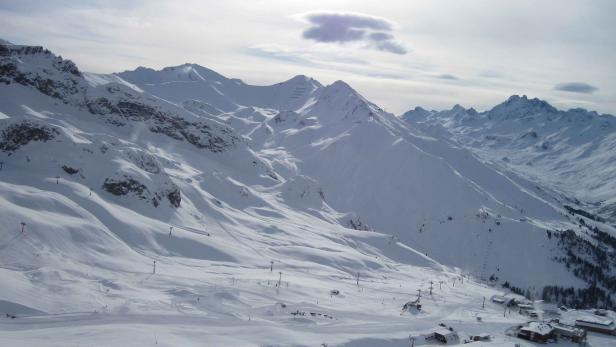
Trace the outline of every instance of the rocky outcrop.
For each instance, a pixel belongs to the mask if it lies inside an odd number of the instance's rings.
[[[166,198],[172,206],[176,208],[180,207],[181,201],[181,194],[179,188],[173,184],[171,184],[171,188],[153,192],[144,184],[134,178],[127,175],[122,176],[124,177],[118,179],[114,178],[107,178],[101,187],[106,191],[117,196],[123,196],[132,195],[142,200],[151,202],[154,207],[158,207],[163,199]]]
[[[162,134],[179,141],[185,141],[198,148],[205,149],[215,153],[223,152],[235,147],[239,139],[230,128],[220,125],[209,124],[197,121],[193,122],[134,100],[121,100],[115,103],[106,98],[102,97],[87,102],[88,110],[93,114],[107,116],[108,123],[118,126],[124,126],[131,122],[145,122],[149,124],[148,128],[151,132]]]
[[[71,96],[84,94],[85,89],[81,73],[77,67],[72,61],[63,59],[54,55],[48,50],[38,46],[19,46],[2,44],[0,47],[0,83],[8,84],[15,83],[35,88],[44,94],[54,98],[59,99],[67,103],[72,99]],[[31,70],[23,68],[23,60],[33,59],[38,54],[48,61],[48,66],[38,66],[37,69]]]
[[[28,121],[22,121],[22,122],[10,125],[6,128],[2,130],[0,137],[0,150],[7,152],[13,152],[33,141],[45,142],[54,139],[59,133],[56,129]]]

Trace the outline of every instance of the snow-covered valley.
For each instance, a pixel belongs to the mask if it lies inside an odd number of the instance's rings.
[[[456,329],[460,344],[474,334],[489,333],[492,340],[473,345],[535,345],[504,332],[530,319],[528,314],[491,301],[492,296],[514,291],[536,300],[544,299],[574,308],[560,313],[563,322],[594,316],[587,308],[614,308],[616,229],[609,205],[613,204],[615,123],[608,115],[586,126],[582,138],[573,138],[577,125],[545,135],[556,152],[536,154],[518,139],[497,147],[488,136],[522,131],[506,122],[520,122],[516,115],[543,115],[548,106],[532,104],[492,111],[508,120],[490,119],[490,127],[465,125],[477,112],[466,110],[451,115],[420,110],[398,117],[373,104],[341,80],[326,86],[304,75],[270,86],[252,86],[191,63],[156,71],[145,67],[110,75],[83,73],[73,64],[38,46],[0,45],[0,312],[0,345],[25,346],[153,346],[399,346],[439,344],[427,337],[441,323]],[[615,338],[591,332],[587,341],[594,346],[611,346]],[[581,142],[580,162],[565,162],[566,156]],[[421,310],[401,310],[421,295]],[[577,117],[581,111],[548,111],[552,115]],[[554,295],[559,290],[572,287],[573,294]],[[523,170],[523,160],[537,163]],[[509,157],[504,165],[495,158]]]

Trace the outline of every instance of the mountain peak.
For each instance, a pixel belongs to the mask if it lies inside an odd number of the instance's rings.
[[[407,120],[409,121],[412,119],[421,119],[426,117],[434,113],[425,109],[420,106],[417,106],[413,109],[408,111],[402,115],[402,118]]]
[[[382,113],[385,113],[383,109],[372,103],[365,98],[345,82],[338,80],[322,89],[315,104],[310,111],[316,114],[323,114],[340,115],[340,117],[327,117],[331,119],[336,118],[352,119],[359,120],[368,117],[373,117]]]
[[[557,109],[552,106],[546,101],[536,98],[529,99],[526,95],[518,96],[520,95],[512,95],[504,102],[496,106],[489,111],[490,117],[493,118],[505,119],[518,118],[536,114],[551,113],[557,112]]]
[[[350,85],[345,82],[341,80],[338,80],[333,83],[327,86],[326,88],[329,92],[342,93],[349,93],[358,94]]]
[[[338,80],[333,83],[325,87],[321,96],[329,99],[334,98],[339,99],[339,101],[345,100],[345,102],[348,102],[349,98],[361,100],[366,101],[362,96],[349,85],[345,82],[341,80]]]
[[[520,100],[527,100],[527,96],[525,95],[519,96],[521,95],[513,94],[508,98],[506,102],[516,102]]]
[[[527,106],[544,109],[550,109],[554,110],[556,109],[547,102],[536,97],[531,99],[524,95],[521,96],[517,95],[513,95],[508,98],[508,100],[503,104],[512,105]]]
[[[178,66],[167,67],[162,70],[163,71],[167,70],[180,72],[178,73],[182,74],[186,74],[184,76],[190,79],[207,80],[226,80],[227,78],[220,74],[215,71],[195,63],[185,63]]]
[[[298,75],[297,75],[288,80],[287,82],[306,82],[311,80],[313,79],[305,75],[301,74],[300,74]]]
[[[353,90],[352,89],[347,83],[342,80],[336,80],[335,82],[331,84],[332,87],[341,88],[345,88]]]
[[[205,81],[209,80],[216,81],[220,81],[227,80],[227,78],[220,74],[212,70],[197,64],[191,63],[185,63],[180,65],[164,67],[160,70],[153,70],[155,69],[140,66],[132,71],[128,70],[123,72],[117,73],[120,77],[132,83],[159,83],[181,81]]]
[[[301,84],[312,84],[316,86],[317,87],[322,87],[323,85],[319,82],[313,78],[302,74],[295,76],[288,80],[281,83],[286,84],[298,85]]]
[[[464,107],[459,104],[455,104],[452,108],[451,111],[458,112],[465,112],[467,111]]]

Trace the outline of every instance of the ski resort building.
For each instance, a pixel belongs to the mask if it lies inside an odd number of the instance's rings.
[[[584,343],[587,335],[585,330],[574,326],[561,323],[557,320],[554,320],[549,322],[543,321],[532,321],[520,326],[513,328],[514,334],[508,334],[510,335],[525,339],[534,342],[545,343],[549,340],[563,339],[578,343]]]
[[[556,322],[551,322],[550,324],[554,329],[555,334],[559,337],[567,339],[577,343],[581,343],[585,341],[587,335],[585,330],[580,328],[576,328],[575,326],[568,325]]]
[[[459,342],[459,338],[457,332],[454,330],[450,328],[443,327],[439,327],[437,328],[436,328],[433,334],[434,339],[439,342],[445,344],[455,344]]]
[[[575,321],[575,326],[584,329],[588,331],[600,332],[605,334],[616,335],[616,324],[612,320],[606,319],[602,320],[596,319],[583,319]]]
[[[495,303],[507,306],[512,306],[514,302],[514,298],[512,297],[508,297],[499,295],[495,295],[491,297],[491,301]]]
[[[532,311],[534,310],[534,306],[533,304],[521,303],[519,304],[517,304],[517,306],[520,310],[521,311]]]
[[[526,326],[522,326],[518,331],[517,336],[524,339],[535,342],[546,343],[550,339],[556,338],[555,334],[554,329],[550,324],[543,322],[538,322],[534,321],[530,322]]]

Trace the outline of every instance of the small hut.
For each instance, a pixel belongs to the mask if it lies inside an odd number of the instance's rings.
[[[512,306],[514,302],[514,298],[500,295],[494,295],[491,297],[491,301],[498,304],[504,305],[508,307]]]
[[[448,328],[440,326],[434,329],[433,335],[434,339],[439,342],[445,344],[456,344],[459,342],[459,338],[457,332],[451,328]]]
[[[470,336],[471,341],[489,341],[491,340],[491,336],[489,334],[485,333],[481,333],[476,335]]]

